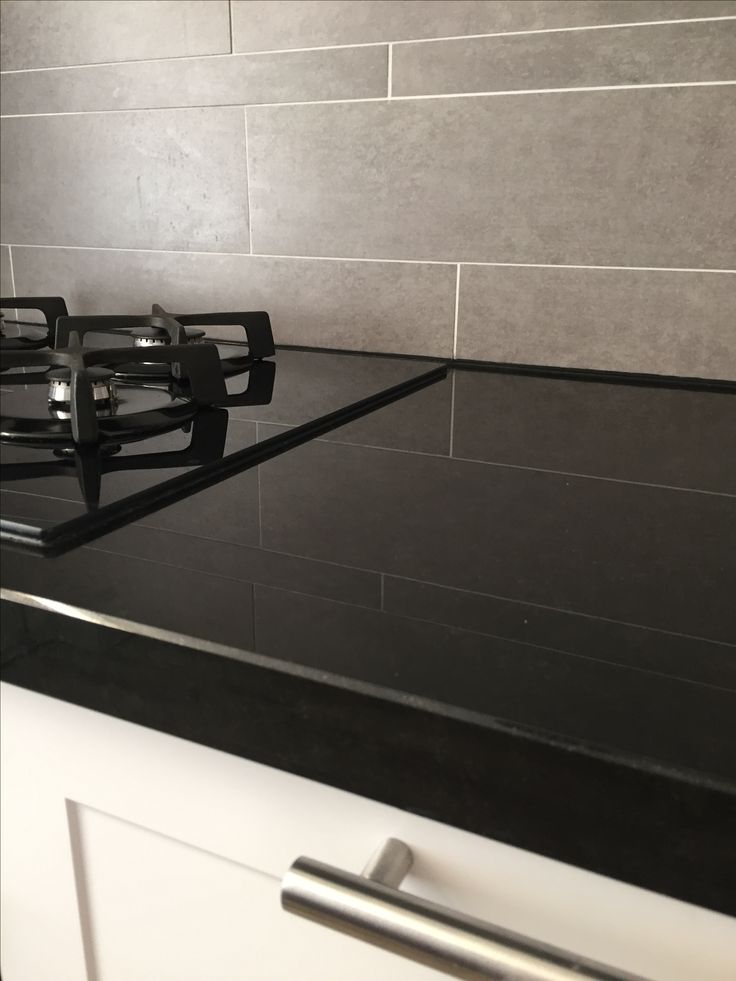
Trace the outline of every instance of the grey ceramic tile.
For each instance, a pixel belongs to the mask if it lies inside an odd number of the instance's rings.
[[[406,692],[462,709],[607,746],[733,777],[733,717],[736,701],[733,693],[597,661],[370,610],[361,610],[324,600],[256,587],[254,605],[259,652]],[[680,724],[671,725],[674,715]]]
[[[394,263],[369,263],[192,254],[96,251],[92,250],[19,248],[13,250],[18,291],[64,295],[73,314],[126,312],[147,313],[153,301],[178,312],[198,312],[214,308],[256,310],[269,310],[277,343],[444,356],[451,355],[454,316],[455,268],[448,266]]]
[[[736,4],[731,0],[617,0],[609,3],[598,0],[474,0],[369,0],[232,0],[234,51],[246,51],[405,40],[496,32],[610,24],[679,18],[731,15],[736,13]]]
[[[736,202],[736,183],[730,179],[734,144],[734,89],[727,87],[686,88],[638,89],[248,109],[248,142],[254,251],[264,253],[397,258],[641,266],[736,267],[736,247],[730,221]]]
[[[392,93],[396,96],[635,84],[727,80],[736,78],[736,24],[735,20],[669,24],[587,31],[569,31],[395,45],[392,58]]]
[[[598,619],[414,581],[385,576],[382,608],[387,612],[579,655],[597,660],[649,670],[670,676],[736,690],[736,657],[731,646]]]
[[[3,115],[99,110],[229,105],[385,97],[387,92],[387,46],[364,47],[219,58],[179,59],[5,75],[0,92],[0,108]]]
[[[44,244],[239,251],[248,251],[248,219],[243,109],[219,108],[5,119],[1,177],[3,198],[2,239],[11,244]]]
[[[736,275],[728,273],[672,272],[627,270],[462,266],[458,326],[458,357],[472,359],[719,378],[736,378]]]
[[[261,467],[261,518],[263,547],[569,611],[731,643],[736,635],[736,611],[730,597],[736,558],[722,531],[735,519],[736,503],[733,498],[510,468],[316,441],[293,450]]]
[[[86,0],[3,0],[1,7],[2,66],[4,71],[92,63],[224,53],[230,51],[229,14],[227,0]]]
[[[13,295],[11,268],[10,251],[8,246],[2,245],[0,248],[0,294],[5,297]]]
[[[736,388],[732,394],[552,379],[540,377],[460,370],[455,373],[454,428],[454,455],[461,458],[689,488],[736,494]]]

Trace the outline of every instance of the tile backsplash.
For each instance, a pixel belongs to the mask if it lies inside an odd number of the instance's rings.
[[[333,348],[736,379],[736,0],[230,0],[2,0],[2,217],[0,259],[3,294],[62,293],[74,312],[147,312],[153,299],[181,310],[226,307],[270,310],[277,342]]]

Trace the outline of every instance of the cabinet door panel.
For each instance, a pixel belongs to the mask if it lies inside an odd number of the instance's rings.
[[[438,977],[437,973],[409,964],[332,932],[322,931],[280,910],[279,880],[230,860],[90,808],[76,805],[71,819],[77,830],[80,873],[80,905],[87,910],[91,976],[96,981],[235,981],[242,979],[265,981],[289,981],[294,978],[318,981],[370,981],[387,976],[416,981]]]
[[[2,981],[182,981],[292,980],[359,981],[384,977],[413,981],[440,975],[280,911],[279,881],[292,861],[303,854],[356,873],[385,837],[403,838],[413,850],[415,863],[402,888],[519,933],[657,981],[732,981],[736,976],[736,920],[581,870],[274,769],[7,685],[2,685],[2,869]]]

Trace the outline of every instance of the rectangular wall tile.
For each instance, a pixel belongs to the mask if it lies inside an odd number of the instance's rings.
[[[6,119],[3,126],[2,183],[3,200],[2,239],[8,243],[189,249],[220,251],[248,251],[248,222],[243,109],[222,108]]]
[[[0,294],[4,297],[13,296],[11,269],[10,251],[8,246],[2,245],[0,248]]]
[[[490,37],[396,45],[393,51],[392,74],[392,93],[397,96],[593,86],[733,80],[736,76],[736,20],[631,27],[592,31],[569,31],[500,37]]]
[[[407,263],[371,263],[194,254],[19,248],[13,250],[17,290],[27,293],[65,295],[71,313],[149,313],[152,301],[179,312],[198,312],[209,309],[269,310],[277,343],[450,357],[452,349],[456,269],[450,266]]]
[[[736,495],[736,393],[572,381],[545,377],[458,369],[455,373],[454,424],[454,456],[504,465],[543,468],[557,471],[725,493]]]
[[[736,267],[736,248],[730,220],[736,204],[736,183],[730,178],[736,141],[734,89],[728,86],[559,93],[248,109],[247,116],[253,247],[255,252],[308,255],[639,266]]]
[[[736,274],[629,270],[465,266],[461,268],[457,351],[460,358],[519,363],[718,378],[736,378]]]
[[[375,42],[565,27],[585,26],[736,14],[736,3],[730,0],[617,0],[608,3],[597,0],[467,0],[340,0],[232,0],[234,51],[248,51]]]
[[[387,46],[374,46],[220,58],[178,59],[11,74],[4,76],[0,93],[0,111],[5,115],[100,110],[230,105],[385,97],[387,90]]]
[[[5,71],[91,63],[223,53],[230,52],[229,12],[227,0],[74,0],[3,0],[1,7],[2,66]]]

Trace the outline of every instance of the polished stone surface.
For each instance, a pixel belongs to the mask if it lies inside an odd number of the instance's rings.
[[[3,548],[2,585],[58,612],[53,615],[13,604],[8,680],[279,766],[525,847],[722,910],[732,910],[733,881],[722,860],[736,809],[736,617],[732,600],[736,571],[736,475],[728,443],[736,429],[736,390],[457,369],[446,379],[244,474],[49,561]],[[308,415],[364,385],[373,390],[427,364],[279,350],[285,385],[282,401],[232,421],[262,439],[289,433],[299,404]],[[78,503],[50,478],[4,490],[2,513],[43,523],[69,516]],[[59,602],[81,608],[91,613],[60,615]],[[61,645],[44,640],[56,629],[67,639]]]
[[[732,393],[626,385],[580,379],[561,384],[558,379],[499,372],[490,385],[485,371],[462,371],[455,374],[453,455],[463,459],[669,487],[736,494],[736,435]]]

